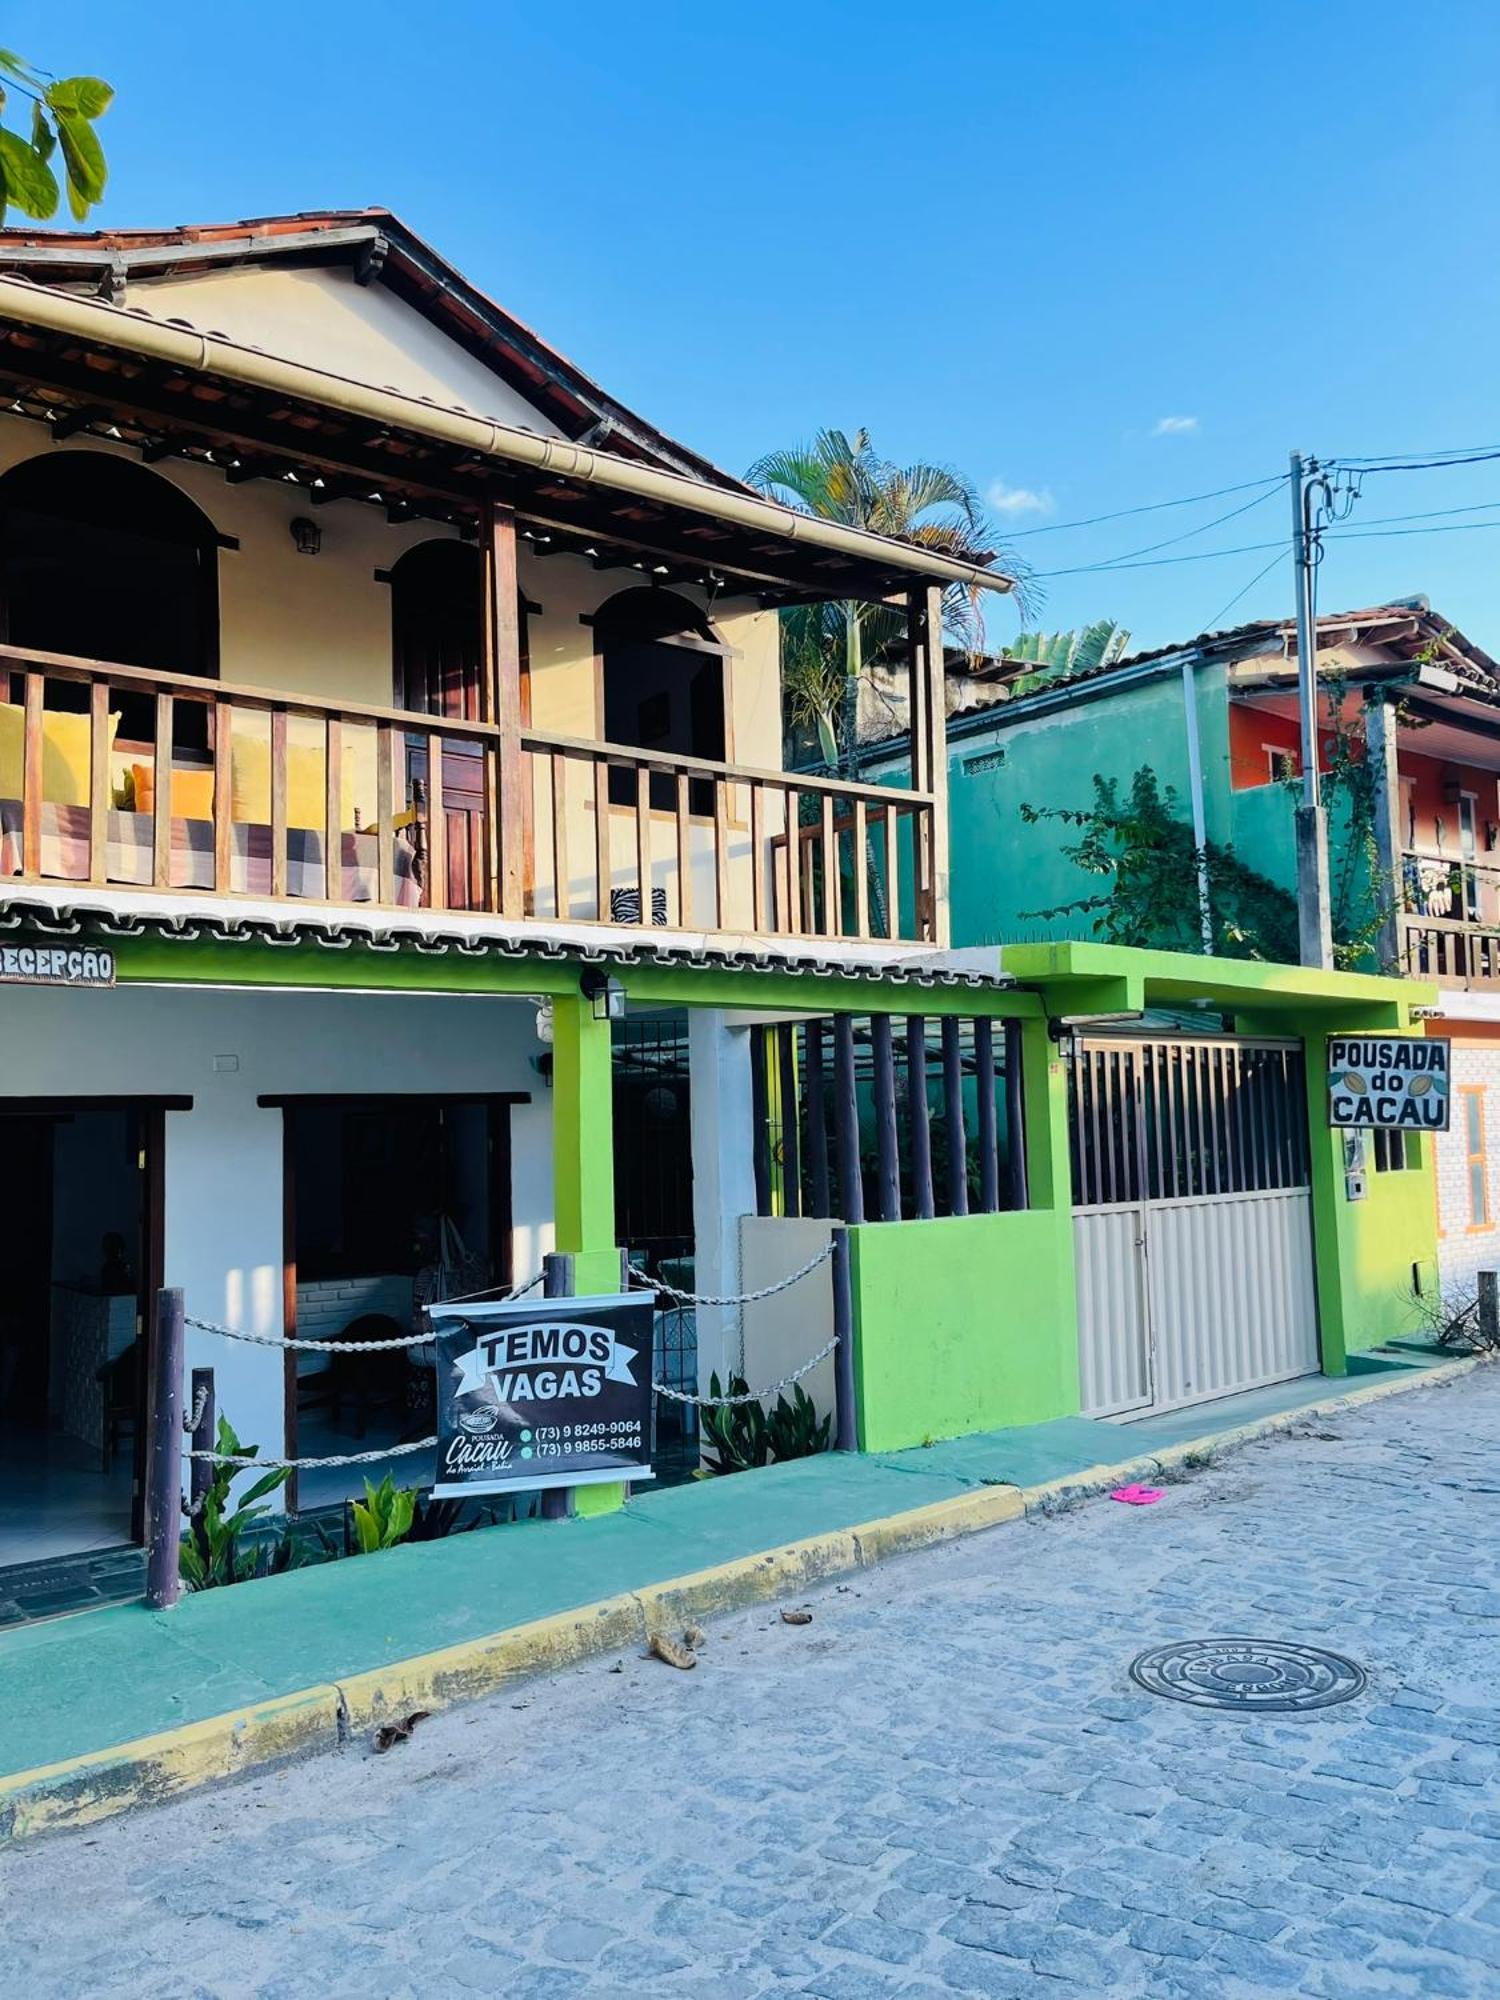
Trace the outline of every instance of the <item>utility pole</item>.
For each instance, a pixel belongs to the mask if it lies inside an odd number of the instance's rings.
[[[1326,817],[1320,801],[1315,587],[1316,533],[1310,510],[1312,480],[1299,451],[1290,454],[1297,645],[1303,776],[1302,802],[1296,810],[1297,887],[1300,961],[1303,965],[1328,970],[1333,964]]]

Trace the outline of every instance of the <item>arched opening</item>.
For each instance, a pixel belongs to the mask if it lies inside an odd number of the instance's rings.
[[[637,587],[609,599],[594,616],[594,633],[603,686],[603,736],[607,742],[722,762],[726,753],[725,650],[703,611],[674,592]],[[652,805],[660,810],[672,810],[676,798],[673,778],[659,774],[652,779]],[[611,797],[618,803],[633,803],[634,785],[628,770],[611,773]],[[694,811],[713,810],[707,783],[694,785]]]
[[[133,666],[211,677],[218,675],[218,537],[210,519],[171,482],[131,460],[79,449],[31,458],[0,477],[0,638],[14,646]]]
[[[475,544],[443,537],[420,543],[403,553],[389,573],[392,604],[393,700],[400,709],[465,722],[486,719],[483,558]],[[450,734],[444,740],[441,801],[433,801],[428,823],[434,863],[443,875],[450,908],[485,908],[488,859],[484,756],[481,743]],[[424,732],[406,738],[406,779],[425,790],[429,782],[428,740]],[[520,618],[523,719],[528,668],[524,602]]]
[[[435,539],[415,545],[399,558],[390,571],[393,631],[394,699],[399,708],[464,720],[479,720],[482,713],[483,657],[483,575],[481,554],[475,545],[454,539]]]

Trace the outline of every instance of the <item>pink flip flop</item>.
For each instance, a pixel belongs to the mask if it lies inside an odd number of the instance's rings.
[[[1141,1506],[1154,1504],[1164,1497],[1164,1490],[1137,1484],[1131,1484],[1112,1491],[1108,1497],[1115,1501],[1134,1506]]]

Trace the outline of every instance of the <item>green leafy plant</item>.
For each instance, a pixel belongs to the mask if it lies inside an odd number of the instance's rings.
[[[1176,791],[1161,787],[1151,767],[1140,768],[1123,795],[1118,781],[1095,774],[1093,806],[1083,809],[1021,804],[1021,816],[1029,825],[1049,821],[1078,830],[1079,839],[1061,848],[1065,857],[1102,885],[1095,893],[1049,909],[1023,913],[1030,920],[1086,917],[1094,934],[1111,943],[1199,952],[1203,949],[1197,854],[1190,825],[1178,816]],[[1214,949],[1223,955],[1295,962],[1298,956],[1295,897],[1238,861],[1230,849],[1210,840],[1204,851]]]
[[[388,1473],[377,1487],[365,1478],[365,1500],[351,1502],[349,1508],[355,1553],[369,1554],[396,1546],[407,1538],[412,1528],[416,1499],[416,1489],[397,1487]]]
[[[189,1519],[189,1530],[180,1543],[179,1569],[182,1580],[191,1592],[220,1587],[300,1566],[301,1557],[290,1538],[267,1539],[242,1547],[246,1531],[271,1512],[259,1502],[285,1485],[291,1473],[285,1468],[269,1469],[240,1496],[232,1511],[227,1511],[233,1485],[243,1467],[216,1462],[207,1491]],[[260,1448],[243,1444],[222,1414],[217,1425],[216,1448],[222,1457],[255,1459]]]
[[[29,134],[23,135],[0,122],[0,223],[9,206],[36,220],[49,220],[56,212],[62,191],[52,162],[60,146],[63,185],[73,219],[83,222],[92,206],[103,198],[108,170],[95,125],[114,99],[113,87],[96,77],[58,78],[31,65],[15,52],[0,49],[0,120],[8,106],[8,94],[15,91],[30,107]]]
[[[791,1403],[782,1393],[768,1416],[758,1400],[704,1408],[702,1421],[706,1437],[705,1466],[710,1474],[718,1476],[821,1453],[830,1447],[831,1416],[818,1417],[814,1404],[798,1384],[793,1385]],[[722,1390],[716,1373],[709,1378],[712,1397],[748,1395],[748,1384],[742,1376],[731,1376],[727,1390]]]
[[[453,1534],[470,1532],[481,1524],[477,1516],[465,1517],[466,1501],[455,1498],[435,1499],[429,1491],[417,1494],[407,1541],[413,1543],[441,1540]]]

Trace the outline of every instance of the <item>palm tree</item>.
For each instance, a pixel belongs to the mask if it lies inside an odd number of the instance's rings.
[[[1017,580],[1024,610],[1024,568],[1015,558],[993,548],[991,527],[975,488],[953,469],[920,462],[903,468],[877,455],[863,428],[851,437],[839,430],[821,430],[810,445],[766,454],[750,468],[746,479],[770,497],[806,513],[903,540],[976,565],[994,564]],[[827,761],[852,778],[858,773],[858,698],[865,659],[896,651],[905,638],[904,620],[889,607],[852,603],[799,607],[784,615],[784,678],[790,719],[816,728]],[[983,644],[984,631],[979,590],[956,583],[944,590],[944,629],[972,652]]]

